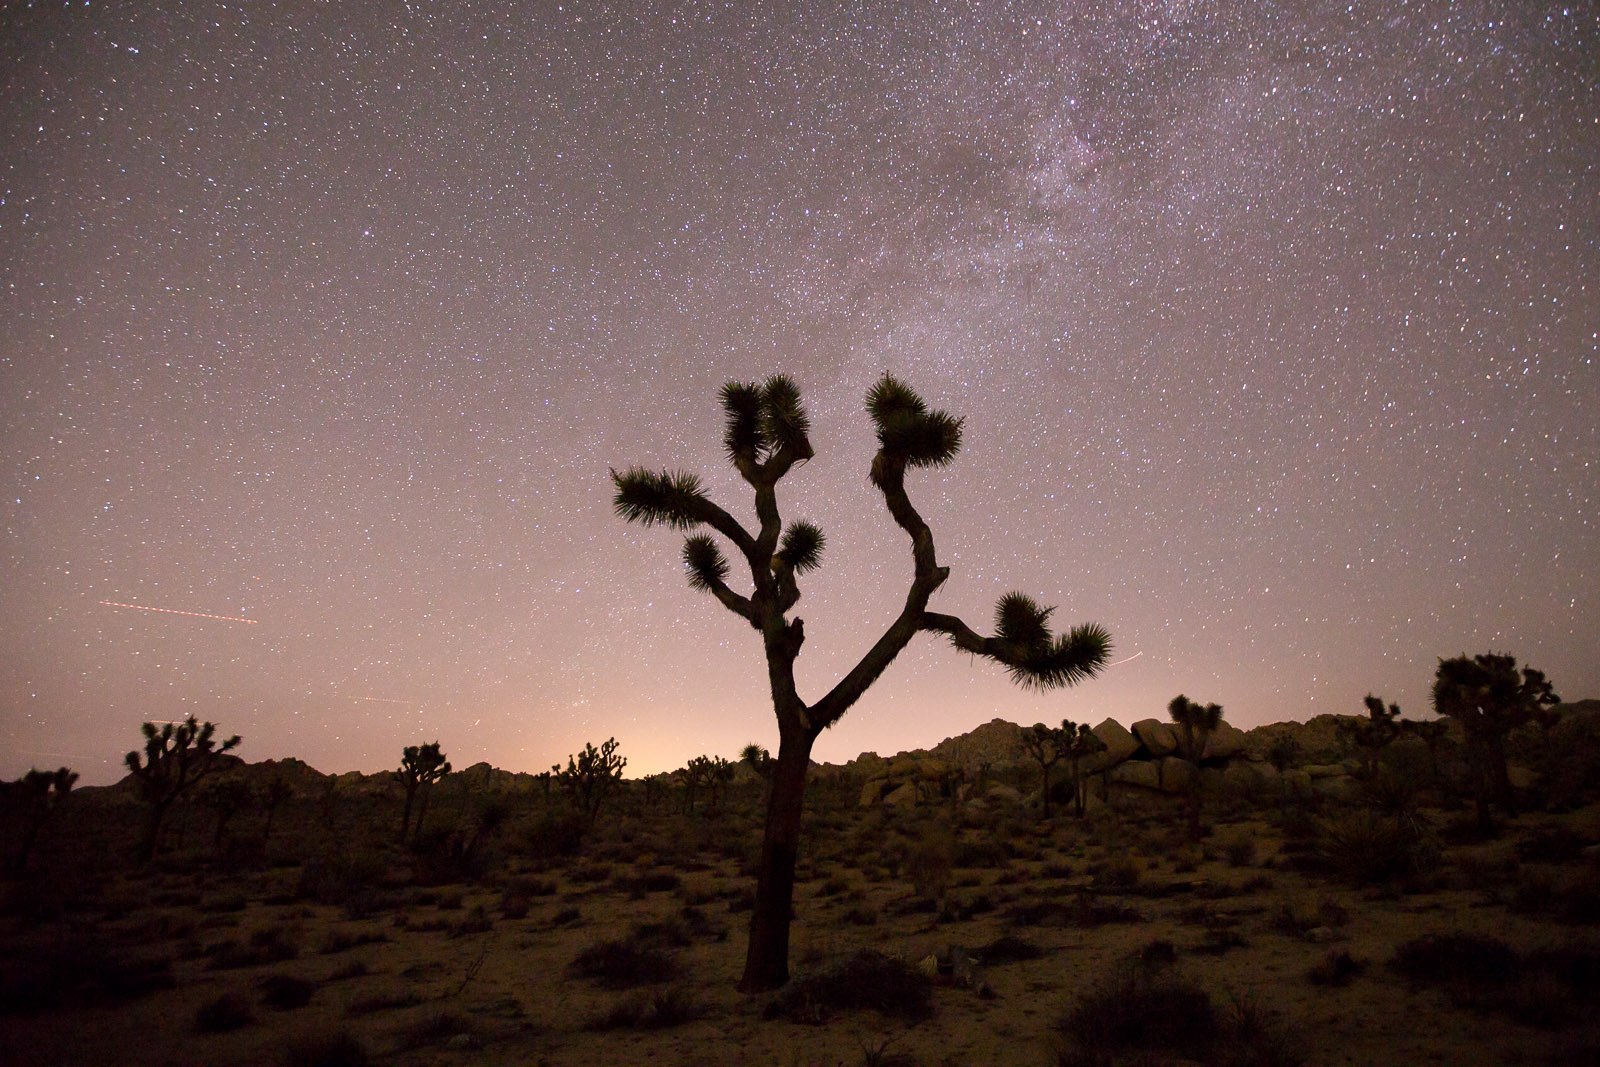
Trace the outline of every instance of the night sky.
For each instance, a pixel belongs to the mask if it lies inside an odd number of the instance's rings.
[[[965,450],[950,468],[907,478],[952,576],[930,605],[988,631],[994,599],[1016,588],[1112,631],[1117,665],[1082,687],[1040,695],[1013,687],[1003,670],[924,634],[815,750],[824,761],[930,745],[998,716],[1024,723],[1159,717],[1174,694],[1221,703],[1238,726],[1361,709],[1369,690],[1424,716],[1437,657],[1497,650],[1544,670],[1565,699],[1600,696],[1600,20],[1592,3],[829,3],[72,3],[0,7],[0,777],[66,762],[90,785],[113,781],[142,721],[196,715],[242,735],[248,760],[297,756],[326,771],[394,767],[403,746],[438,739],[453,762],[533,771],[614,734],[635,775],[777,739],[758,635],[684,580],[680,536],[615,518],[609,466],[697,470],[719,502],[753,523],[751,497],[721,454],[720,384],[787,372],[808,401],[817,456],[779,486],[784,517],[815,520],[829,537],[822,570],[802,580],[801,695],[816,700],[890,622],[910,585],[910,550],[865,476],[874,444],[862,397],[885,370],[966,421]]]

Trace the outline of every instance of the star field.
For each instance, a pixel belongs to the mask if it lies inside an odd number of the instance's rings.
[[[1369,690],[1422,716],[1437,657],[1500,650],[1543,670],[1567,700],[1600,695],[1600,374],[1600,16],[1591,4],[1137,2],[1002,4],[179,3],[16,3],[0,18],[0,777],[67,762],[91,785],[113,781],[142,721],[196,715],[242,735],[248,760],[298,755],[324,771],[391,767],[404,745],[439,739],[453,762],[533,771],[614,734],[638,774],[776,739],[758,636],[683,579],[678,537],[614,518],[607,468],[639,465],[697,470],[724,507],[753,522],[751,498],[721,455],[718,386],[788,372],[809,405],[818,455],[779,486],[784,517],[815,520],[829,537],[822,570],[802,580],[801,695],[814,699],[857,659],[898,610],[912,573],[908,548],[865,477],[874,444],[861,401],[885,370],[967,421],[963,453],[950,468],[907,479],[952,574],[931,605],[986,629],[996,596],[1016,588],[1112,631],[1118,665],[1083,687],[1041,696],[923,635],[815,750],[828,761],[931,744],[999,715],[1020,722],[1158,717],[1173,694],[1219,702],[1238,726],[1360,709]]]

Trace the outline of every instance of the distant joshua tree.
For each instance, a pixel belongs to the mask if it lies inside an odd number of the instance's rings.
[[[769,789],[776,769],[776,761],[766,748],[755,742],[750,742],[741,749],[739,761],[748,766],[758,775],[763,784],[763,799]]]
[[[167,722],[158,730],[154,723],[146,722],[141,727],[145,740],[144,757],[137,751],[128,752],[125,759],[150,810],[138,852],[140,860],[147,863],[157,852],[162,822],[175,801],[198,782],[222,767],[220,757],[238,746],[242,739],[236,734],[218,745],[214,739],[216,725],[208,721],[202,724],[191,715],[182,724]]]
[[[1402,732],[1421,740],[1428,752],[1429,781],[1435,785],[1439,783],[1440,774],[1438,752],[1448,734],[1448,722],[1442,718],[1431,720],[1404,720],[1399,723]]]
[[[401,845],[405,844],[409,835],[412,840],[419,839],[432,785],[450,772],[452,768],[442,752],[440,742],[404,747],[401,766],[393,775],[405,790],[405,804],[399,838]],[[414,804],[420,796],[421,803],[417,810],[416,826],[412,830],[411,819]]]
[[[562,769],[559,764],[553,766],[552,771],[576,806],[591,824],[595,821],[607,795],[620,784],[626,759],[617,754],[618,744],[614,738],[608,738],[598,750],[589,742],[583,751],[570,757],[566,768]]]
[[[199,792],[199,802],[211,810],[215,818],[212,845],[213,853],[220,856],[223,852],[229,826],[239,813],[252,805],[257,798],[249,783],[238,777],[228,775],[217,779]]]
[[[1169,703],[1168,710],[1172,721],[1179,726],[1179,750],[1184,758],[1191,766],[1190,785],[1185,796],[1190,836],[1197,841],[1202,835],[1201,812],[1201,787],[1200,766],[1208,740],[1222,723],[1223,709],[1219,704],[1211,703],[1203,706],[1180,694]]]
[[[1019,593],[1007,594],[996,607],[996,635],[983,637],[956,616],[928,611],[928,602],[950,573],[938,563],[932,532],[905,492],[907,469],[946,467],[960,451],[962,420],[928,407],[911,389],[886,374],[868,392],[866,405],[880,441],[868,473],[893,519],[911,541],[913,573],[903,608],[859,662],[823,697],[809,704],[798,693],[793,668],[805,638],[803,620],[787,616],[801,597],[796,578],[820,567],[825,538],[818,527],[806,521],[781,522],[776,485],[795,465],[813,458],[809,420],[794,382],[780,374],[758,384],[729,382],[720,393],[726,419],[723,443],[730,462],[753,491],[759,530],[753,533],[707,496],[693,473],[635,469],[613,473],[616,512],[625,520],[686,530],[706,526],[732,546],[751,571],[750,593],[737,592],[727,584],[730,567],[715,539],[705,532],[689,535],[682,550],[691,586],[709,593],[761,635],[780,741],[770,789],[746,963],[738,988],[750,994],[776,988],[788,981],[788,945],[803,800],[811,750],[821,732],[839,721],[917,633],[941,633],[958,648],[1002,663],[1021,684],[1045,690],[1092,678],[1104,666],[1111,645],[1106,630],[1092,623],[1053,637],[1048,624],[1052,610]]]
[[[1068,741],[1062,729],[1051,728],[1041,722],[1022,731],[1021,739],[1025,752],[1040,766],[1042,811],[1043,818],[1048,819],[1050,815],[1050,777],[1053,766],[1066,756]]]
[[[16,781],[0,783],[0,800],[7,818],[21,824],[18,843],[7,863],[7,871],[13,877],[23,877],[29,858],[43,827],[71,790],[79,776],[64,766],[53,772],[32,769]]]
[[[1361,751],[1364,773],[1368,779],[1376,777],[1381,751],[1400,736],[1400,707],[1396,704],[1385,704],[1381,698],[1368,693],[1364,701],[1368,714],[1367,719],[1339,719],[1337,728],[1340,735],[1354,744]]]
[[[1436,713],[1456,720],[1461,725],[1473,763],[1478,825],[1485,832],[1492,828],[1490,803],[1498,804],[1510,817],[1516,815],[1516,803],[1508,772],[1506,756],[1506,738],[1515,729],[1538,718],[1561,701],[1541,671],[1525,667],[1519,671],[1513,655],[1483,654],[1440,660],[1432,694]]]
[[[1069,766],[1073,788],[1074,809],[1076,817],[1081,818],[1085,815],[1088,787],[1086,777],[1082,771],[1082,761],[1105,750],[1107,746],[1087,723],[1075,725],[1068,720],[1063,720],[1062,731],[1066,742],[1065,753]]]
[[[294,797],[296,792],[292,783],[285,777],[280,774],[270,780],[264,793],[260,798],[265,817],[261,846],[265,849],[269,841],[277,811],[286,802]]]

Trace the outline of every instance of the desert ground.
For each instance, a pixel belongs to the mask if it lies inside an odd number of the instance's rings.
[[[1262,774],[1212,776],[1203,784],[1201,837],[1191,836],[1180,796],[1090,778],[1081,818],[1059,767],[1049,817],[1039,808],[1039,774],[991,723],[983,745],[952,738],[943,751],[815,770],[809,788],[791,943],[792,982],[779,992],[747,996],[734,991],[742,967],[761,831],[763,782],[747,770],[719,796],[689,799],[674,777],[621,782],[590,825],[549,783],[480,766],[447,776],[433,791],[423,832],[402,848],[397,837],[404,796],[386,775],[322,775],[296,760],[229,766],[259,800],[273,779],[289,784],[270,821],[259,802],[223,821],[197,797],[174,808],[152,863],[132,858],[143,808],[128,785],[73,791],[50,813],[24,870],[3,885],[0,1060],[45,1065],[635,1064],[922,1065],[1045,1064],[1568,1064],[1600,1062],[1600,810],[1590,721],[1583,731],[1523,739],[1517,811],[1480,830],[1452,742],[1430,754],[1401,741],[1369,768],[1314,724],[1284,724],[1252,732],[1242,753]],[[971,768],[881,802],[884,763],[949,760],[951,752],[981,756]],[[1267,744],[1287,731],[1300,739],[1276,769],[1265,771]],[[1339,768],[1308,789],[1297,765]]]

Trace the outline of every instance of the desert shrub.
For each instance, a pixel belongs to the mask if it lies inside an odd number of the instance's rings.
[[[372,1062],[372,1056],[359,1038],[348,1030],[342,1030],[300,1038],[291,1043],[285,1051],[284,1067],[368,1067]]]
[[[1600,921],[1600,873],[1591,868],[1568,870],[1545,868],[1529,868],[1524,871],[1512,895],[1512,907],[1518,911],[1550,916],[1558,921],[1577,924],[1593,924]]]
[[[1257,860],[1258,846],[1255,837],[1244,830],[1235,830],[1216,836],[1215,845],[1219,853],[1228,865],[1235,868],[1252,866]]]
[[[1391,966],[1395,971],[1415,981],[1427,983],[1457,982],[1472,984],[1497,984],[1506,980],[1519,966],[1518,954],[1505,942],[1497,938],[1475,934],[1453,933],[1441,935],[1430,934],[1408,941],[1397,947]]]
[[[446,1010],[434,1012],[404,1029],[406,1047],[413,1047],[441,1043],[463,1034],[472,1034],[472,1024],[468,1018],[458,1013]]]
[[[915,893],[920,897],[935,899],[941,897],[947,888],[954,855],[954,843],[947,830],[934,829],[924,833],[906,853],[904,861],[904,870],[913,883]]]
[[[245,945],[234,939],[226,939],[206,947],[202,952],[208,959],[208,970],[239,969],[294,959],[298,956],[299,948],[293,931],[280,924],[254,930]]]
[[[638,991],[625,997],[611,1008],[589,1023],[588,1029],[601,1031],[619,1029],[662,1029],[677,1026],[701,1017],[705,1010],[681,987],[673,986],[653,991]]]
[[[309,1002],[316,989],[315,983],[299,977],[286,974],[273,974],[261,979],[262,1000],[267,1006],[279,1010],[290,1010],[304,1006]]]
[[[67,936],[45,950],[32,953],[11,952],[0,967],[0,1016],[49,1010],[67,1003],[77,1004],[102,999],[116,1001],[133,999],[175,986],[170,957],[160,954],[141,954],[119,949],[97,936]]]
[[[1327,872],[1343,880],[1360,885],[1402,882],[1432,871],[1439,863],[1439,848],[1415,821],[1407,818],[1382,815],[1369,810],[1356,810],[1337,820],[1328,820],[1322,824],[1315,855]]]
[[[352,960],[337,968],[329,975],[327,980],[331,982],[338,981],[343,981],[366,976],[369,972],[369,966],[362,960]]]
[[[676,967],[670,955],[661,947],[632,940],[609,940],[596,943],[582,950],[569,966],[568,971],[572,976],[590,979],[608,989],[629,989],[644,985],[664,983],[675,977]]]
[[[322,955],[337,954],[362,945],[387,942],[389,936],[381,931],[351,931],[339,929],[331,929],[325,933],[318,947],[318,953]]]
[[[1254,1067],[1295,1067],[1304,1060],[1284,1031],[1272,1023],[1252,1000],[1234,1000],[1231,1011],[1219,1010],[1202,987],[1165,969],[1128,961],[1119,965],[1105,984],[1080,996],[1057,1024],[1058,1045],[1054,1062],[1060,1067],[1099,1067],[1120,1062],[1147,1063],[1170,1056],[1207,1064],[1248,1064]]]
[[[580,813],[566,810],[548,810],[543,812],[524,828],[522,835],[523,845],[528,856],[538,862],[546,863],[578,855],[582,850],[588,831],[588,822]]]
[[[484,905],[480,903],[475,905],[459,920],[449,927],[449,936],[456,937],[485,933],[493,928],[493,921]]]
[[[1346,950],[1330,950],[1325,957],[1309,970],[1308,978],[1313,985],[1342,987],[1347,985],[1356,977],[1365,971],[1367,965],[1365,961],[1354,958]]]
[[[422,1003],[423,999],[420,993],[414,990],[382,991],[365,995],[352,1000],[346,1005],[345,1015],[349,1017],[358,1017],[388,1011],[412,1007]]]
[[[952,866],[957,868],[980,869],[996,869],[1006,867],[1010,858],[1009,851],[1003,842],[986,839],[957,841],[953,848],[951,858]]]
[[[841,915],[841,920],[852,925],[863,926],[875,925],[879,920],[879,913],[876,909],[863,905],[859,905],[849,909]]]
[[[783,1018],[796,1022],[816,1024],[826,1021],[836,1011],[869,1010],[910,1021],[919,1021],[931,1015],[933,1008],[931,979],[907,962],[872,950],[862,950],[840,963],[816,974],[795,978],[780,991],[764,1012],[766,1018]]]
[[[1113,902],[1100,901],[1093,893],[1079,892],[1069,900],[1051,899],[1026,901],[1012,906],[1002,914],[1002,918],[1013,926],[1060,926],[1092,928],[1113,923],[1142,921],[1142,916],[1133,908]]]
[[[382,905],[380,883],[386,871],[386,862],[380,853],[353,849],[333,852],[311,858],[302,866],[296,894],[297,899],[344,907],[352,916],[370,915]]]
[[[550,926],[559,927],[583,922],[581,911],[576,907],[567,907],[559,910],[550,917]]]
[[[1030,941],[1007,933],[975,951],[975,955],[986,965],[995,965],[1037,959],[1043,957],[1044,951]]]
[[[215,1033],[236,1030],[252,1022],[254,1017],[249,1003],[237,993],[229,992],[220,995],[202,1005],[195,1014],[194,1027],[200,1033]]]

